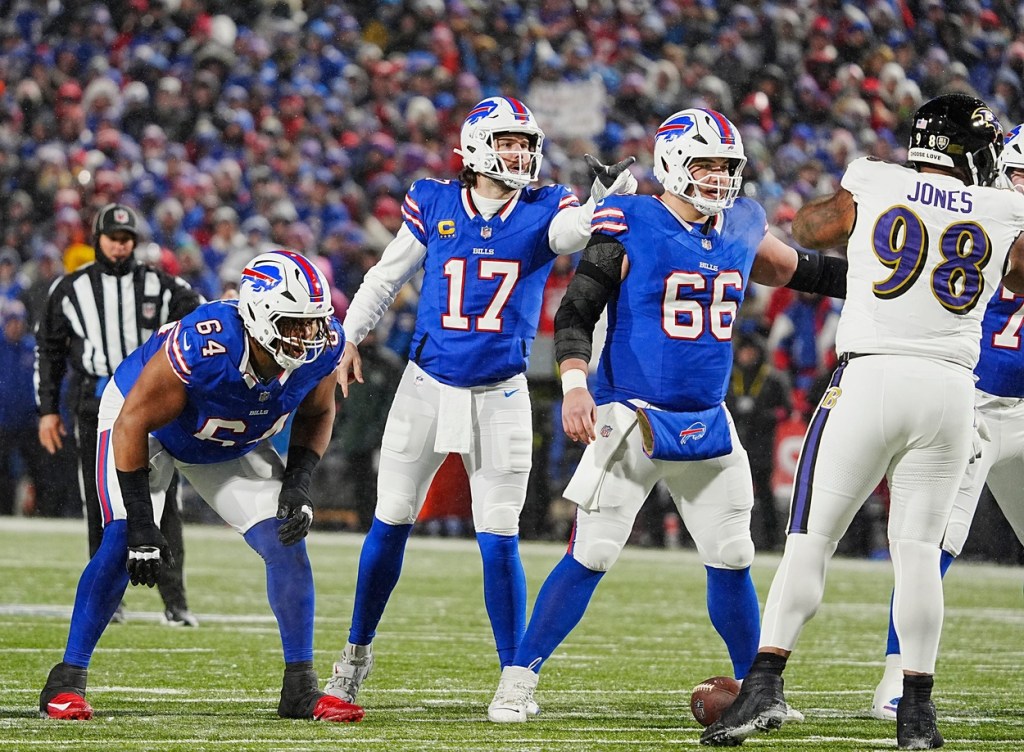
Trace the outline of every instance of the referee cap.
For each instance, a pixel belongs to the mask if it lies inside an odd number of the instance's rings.
[[[137,239],[139,232],[139,222],[136,212],[131,208],[122,204],[112,203],[105,206],[98,212],[94,225],[94,231],[96,235],[104,234],[109,235],[114,232],[125,231]]]

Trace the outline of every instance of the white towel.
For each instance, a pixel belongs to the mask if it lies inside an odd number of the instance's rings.
[[[598,406],[596,428],[598,438],[588,447],[563,495],[567,499],[577,504],[583,511],[590,512],[598,509],[602,488],[620,482],[631,484],[631,480],[622,476],[623,466],[618,466],[619,474],[611,472],[613,466],[620,460],[627,449],[626,439],[638,424],[635,410],[616,403]],[[621,498],[621,493],[606,494],[606,500]]]
[[[461,454],[468,453],[472,447],[472,403],[473,395],[471,389],[454,387],[439,383],[439,394],[437,427],[434,448],[434,452],[447,453],[453,452]]]

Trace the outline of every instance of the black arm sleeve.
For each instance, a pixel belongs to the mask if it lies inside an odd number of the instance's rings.
[[[846,279],[848,264],[847,259],[797,249],[798,259],[797,266],[790,281],[785,286],[798,291],[821,294],[835,298],[846,299]]]
[[[621,243],[606,235],[596,234],[591,237],[555,316],[555,350],[556,360],[559,364],[570,358],[579,358],[588,362],[591,356],[594,327],[607,303],[617,291],[621,281],[623,260],[625,256],[625,250]]]
[[[38,326],[36,334],[36,367],[37,389],[36,397],[40,415],[58,414],[61,385],[67,369],[72,331],[69,323],[61,308],[66,295],[63,280],[51,288],[44,312]]]

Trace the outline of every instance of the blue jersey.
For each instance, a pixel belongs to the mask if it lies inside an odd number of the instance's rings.
[[[628,260],[628,273],[608,305],[608,333],[597,372],[594,396],[598,404],[639,398],[666,410],[693,411],[714,407],[724,400],[732,365],[732,326],[745,292],[756,251],[767,230],[765,212],[755,201],[743,198],[717,216],[715,225],[706,236],[699,225],[688,230],[658,197],[651,196],[609,196],[595,210],[591,231],[611,236],[623,244]]]
[[[974,373],[978,376],[977,388],[992,395],[1004,397],[1024,397],[1024,355],[1021,338],[1024,321],[1024,295],[1016,295],[1000,284],[988,305],[982,324],[980,359]]]
[[[474,205],[470,191],[454,181],[418,180],[408,193],[402,210],[406,225],[427,249],[415,330],[410,347],[410,358],[440,382],[466,388],[499,382],[525,371],[538,323],[545,283],[555,258],[548,241],[549,224],[560,210],[580,204],[574,195],[562,185],[522,189],[495,215],[486,221]]]
[[[152,433],[173,457],[189,464],[212,464],[237,458],[251,451],[259,442],[280,432],[291,414],[308,394],[338,366],[344,346],[344,335],[340,324],[332,317],[330,345],[315,361],[285,372],[265,383],[251,374],[249,343],[236,301],[216,301],[200,306],[179,322],[169,323],[121,363],[113,377],[122,394],[127,395],[151,357],[166,357],[174,373],[185,385],[188,401],[182,412],[168,424]]]

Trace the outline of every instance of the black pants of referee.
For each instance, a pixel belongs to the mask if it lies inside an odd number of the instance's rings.
[[[103,531],[103,523],[96,479],[96,459],[97,455],[99,398],[90,393],[87,385],[83,384],[77,403],[75,431],[79,457],[79,470],[87,520],[90,559],[100,547]],[[166,609],[180,611],[188,609],[183,572],[185,555],[180,510],[178,504],[178,474],[174,473],[168,490],[160,525],[161,531],[167,541],[173,561],[173,566],[161,566],[157,586]]]

